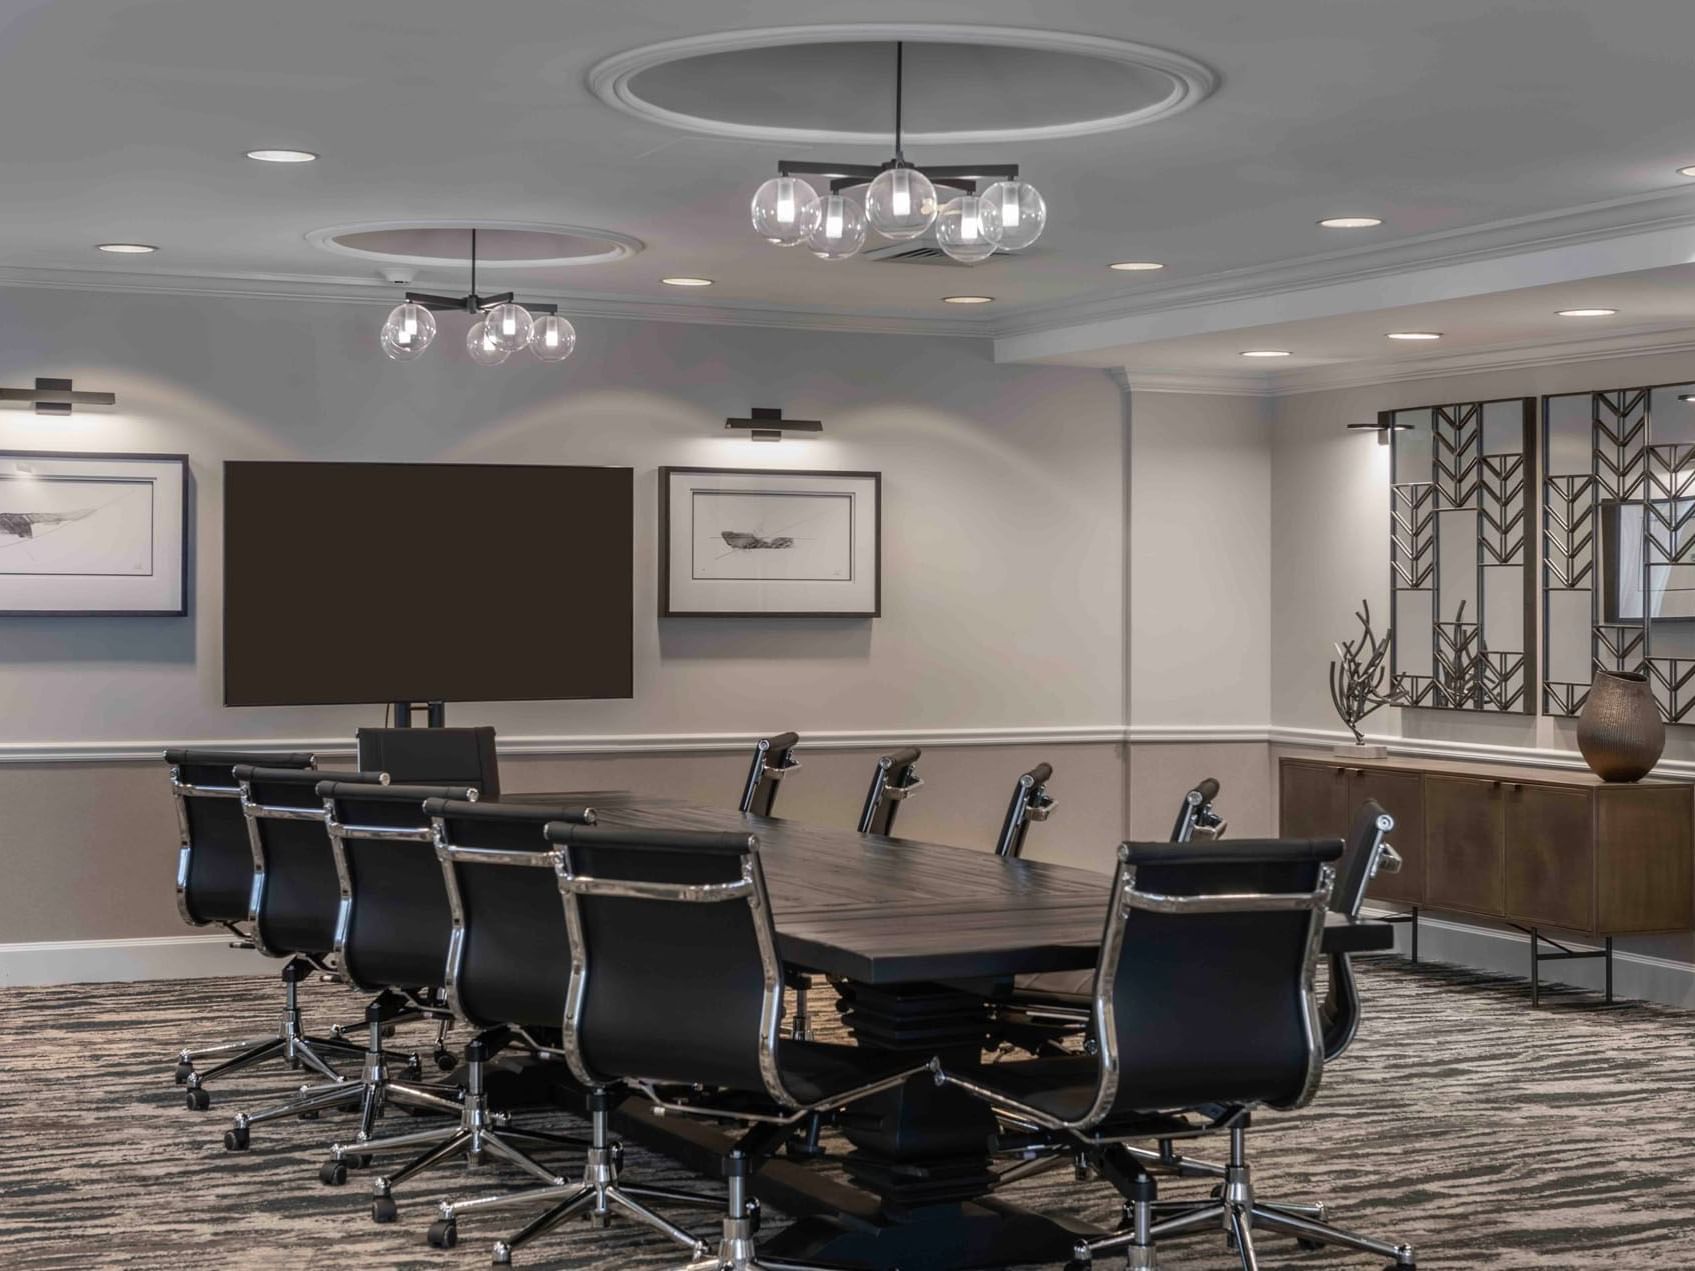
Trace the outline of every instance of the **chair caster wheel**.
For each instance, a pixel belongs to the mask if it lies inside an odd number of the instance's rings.
[[[192,1063],[184,1061],[177,1064],[174,1071],[175,1083],[179,1085],[186,1084],[195,1071]]]
[[[1323,1242],[1303,1237],[1296,1237],[1296,1244],[1299,1249],[1304,1252],[1313,1252],[1320,1251],[1326,1247]]]
[[[304,1111],[298,1114],[300,1120],[316,1120],[320,1119],[320,1111],[313,1108],[313,1110]]]
[[[436,1051],[433,1057],[437,1068],[444,1072],[453,1071],[458,1065],[459,1061],[458,1056],[444,1048]]]
[[[323,1164],[320,1168],[319,1173],[320,1183],[329,1186],[340,1186],[346,1184],[348,1172],[347,1166],[342,1161],[333,1161]]]
[[[191,1087],[186,1093],[186,1107],[193,1111],[205,1111],[212,1105],[209,1093],[205,1089],[198,1087]]]
[[[503,1240],[494,1245],[492,1260],[492,1265],[499,1266],[511,1266],[511,1248]]]
[[[372,1164],[373,1155],[368,1153],[360,1154],[347,1153],[342,1155],[339,1159],[348,1169],[362,1169],[367,1168]]]
[[[382,1195],[373,1198],[371,1209],[372,1221],[379,1224],[393,1223],[398,1218],[398,1207],[392,1196]]]
[[[427,1237],[428,1243],[433,1247],[443,1249],[451,1249],[456,1247],[458,1242],[456,1220],[436,1220],[428,1230]]]
[[[590,1228],[598,1230],[603,1230],[608,1228],[610,1224],[610,1215],[602,1213],[590,1213],[587,1217],[587,1222]]]
[[[465,1159],[468,1165],[474,1167],[481,1167],[485,1166],[487,1162],[485,1153],[481,1152],[468,1152]]]
[[[416,1079],[422,1074],[422,1063],[416,1052],[409,1054],[404,1066],[409,1077]]]
[[[229,1151],[244,1151],[248,1149],[250,1144],[249,1129],[245,1126],[237,1126],[225,1132],[223,1139],[225,1149]]]

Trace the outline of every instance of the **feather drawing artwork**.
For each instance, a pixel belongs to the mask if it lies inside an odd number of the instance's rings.
[[[93,514],[98,509],[90,507],[61,513],[51,512],[0,512],[0,535],[15,540],[33,540],[40,536],[37,531],[38,526],[45,527],[42,533],[68,523],[79,521]]]
[[[792,549],[795,545],[795,539],[791,536],[777,536],[770,538],[763,538],[753,533],[726,530],[721,532],[721,536],[731,549],[739,551]]]

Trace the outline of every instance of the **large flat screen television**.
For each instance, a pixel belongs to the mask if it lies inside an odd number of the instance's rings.
[[[633,478],[628,468],[553,466],[230,461],[224,465],[224,697],[227,706],[352,703],[627,698],[632,696]]]

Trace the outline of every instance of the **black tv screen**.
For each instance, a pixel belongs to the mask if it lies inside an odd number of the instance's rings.
[[[459,464],[316,463],[231,461],[224,464],[224,697],[227,706],[399,702],[627,698],[632,696],[633,478],[628,468]]]

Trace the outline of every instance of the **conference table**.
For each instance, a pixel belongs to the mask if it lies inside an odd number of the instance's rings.
[[[1110,874],[1034,860],[1004,859],[982,850],[873,835],[636,792],[580,790],[506,794],[505,801],[593,807],[601,826],[747,832],[757,837],[782,958],[791,969],[827,976],[837,990],[842,1021],[860,1044],[912,1052],[917,1063],[937,1053],[975,1060],[989,1031],[991,1000],[1025,973],[1084,970],[1094,966],[1110,891]],[[873,1268],[973,1268],[1066,1261],[1077,1240],[1106,1233],[1068,1216],[1035,1213],[994,1196],[989,1141],[998,1126],[986,1105],[920,1074],[899,1088],[849,1109],[836,1125],[854,1149],[836,1158],[847,1178],[801,1162],[776,1157],[755,1177],[754,1194],[796,1221],[760,1243],[769,1256]],[[705,1174],[714,1174],[732,1136],[721,1127],[657,1113],[633,1099],[618,1114],[619,1131]],[[1330,915],[1324,935],[1324,952],[1363,953],[1392,948],[1392,926]]]

